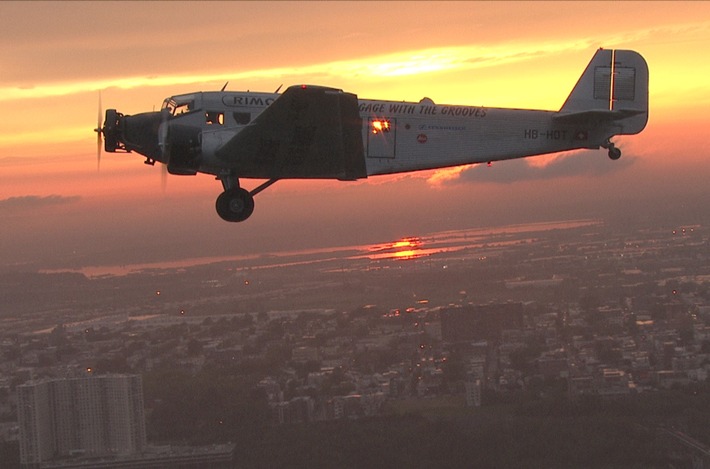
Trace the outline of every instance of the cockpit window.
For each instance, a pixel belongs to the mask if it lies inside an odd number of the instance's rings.
[[[175,116],[191,112],[195,110],[195,103],[192,95],[187,96],[182,96],[170,98],[167,99],[163,102],[162,109],[167,109],[171,115]]]
[[[172,113],[172,114],[176,116],[190,112],[194,110],[194,101],[186,101],[188,102],[177,103]]]
[[[173,114],[176,104],[172,99],[165,99],[161,107],[162,110],[168,110],[170,114]]]

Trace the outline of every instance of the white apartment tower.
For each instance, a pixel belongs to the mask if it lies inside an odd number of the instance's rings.
[[[20,451],[22,464],[36,464],[53,459],[76,455],[123,455],[140,453],[146,444],[145,421],[141,377],[137,375],[106,375],[67,379],[43,380],[18,386],[18,415],[20,426]]]

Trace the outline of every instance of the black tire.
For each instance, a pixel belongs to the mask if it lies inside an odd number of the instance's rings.
[[[254,207],[254,200],[252,195],[246,190],[242,188],[232,188],[220,194],[216,201],[216,210],[220,217],[226,221],[233,222],[240,222],[246,220],[253,213]]]
[[[618,160],[621,156],[621,150],[615,147],[611,147],[613,148],[609,148],[608,153],[609,158],[613,160]]]

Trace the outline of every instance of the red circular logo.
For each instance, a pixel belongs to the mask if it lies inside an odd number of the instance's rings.
[[[417,141],[418,143],[423,144],[427,142],[428,138],[426,134],[419,134],[417,137]]]

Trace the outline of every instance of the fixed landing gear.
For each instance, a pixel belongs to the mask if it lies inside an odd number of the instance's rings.
[[[240,187],[238,178],[232,174],[225,174],[217,177],[222,183],[225,191],[217,197],[216,204],[216,211],[223,220],[231,222],[241,222],[247,219],[254,212],[254,196],[272,185],[278,181],[276,178],[268,180],[251,191],[248,191]]]
[[[621,150],[616,147],[615,147],[614,143],[608,141],[604,144],[600,146],[603,148],[608,149],[608,155],[611,160],[618,160],[621,156]]]
[[[239,187],[234,187],[224,191],[216,200],[216,210],[220,217],[226,221],[233,222],[240,222],[245,220],[253,213],[254,207],[254,197],[246,190]]]

